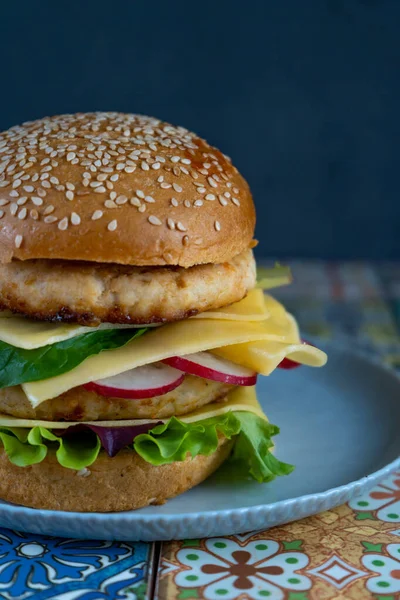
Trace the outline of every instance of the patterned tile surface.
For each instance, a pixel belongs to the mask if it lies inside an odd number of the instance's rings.
[[[180,600],[196,598],[210,600],[260,600],[265,597],[274,600],[400,600],[400,472],[395,474],[368,494],[336,509],[294,523],[264,531],[223,538],[166,543],[161,547],[157,600]],[[275,294],[298,319],[304,335],[350,342],[354,346],[375,356],[394,368],[400,368],[400,264],[373,265],[364,263],[328,264],[321,262],[302,263],[294,261],[292,265],[295,281],[290,287],[280,289]]]
[[[73,540],[26,534],[0,529],[0,599],[6,600],[144,600],[147,592],[151,545],[140,543],[125,543]]]

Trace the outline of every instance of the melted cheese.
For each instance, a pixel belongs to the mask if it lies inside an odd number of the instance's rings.
[[[291,343],[297,343],[299,339],[297,325],[294,319],[285,313],[286,318],[282,318],[280,305],[274,300],[270,306],[279,317],[274,320],[273,315],[265,321],[251,322],[204,319],[190,319],[166,325],[130,342],[121,348],[106,351],[88,358],[75,368],[67,373],[41,381],[23,384],[23,389],[34,408],[44,401],[55,397],[70,389],[98,379],[106,378],[143,365],[163,360],[172,356],[180,356],[230,345],[262,340],[267,340]]]
[[[247,411],[266,419],[256,396],[255,387],[247,387],[245,388],[237,388],[230,392],[228,396],[228,400],[224,402],[217,402],[206,405],[189,414],[177,417],[182,421],[188,423],[194,422],[221,415],[231,411]],[[77,425],[81,425],[83,422],[54,422],[31,419],[20,419],[4,415],[0,415],[0,427],[14,427],[31,428],[37,426],[45,427],[49,429],[65,429]],[[99,421],[85,422],[88,424],[104,427],[134,426],[152,423],[167,422],[169,418],[165,419],[152,419],[112,421]]]
[[[132,328],[141,328],[145,325],[122,325],[106,323],[94,328],[62,323],[51,323],[36,321],[22,317],[14,316],[10,311],[0,313],[0,340],[14,346],[30,350],[52,344],[58,343],[89,332],[107,329]],[[252,290],[244,299],[229,306],[213,311],[207,311],[196,316],[192,319],[207,319],[249,321],[256,321],[265,320],[269,315],[268,302],[272,303],[273,307],[276,308],[272,297],[265,303],[262,290]],[[158,325],[146,325],[152,327]]]

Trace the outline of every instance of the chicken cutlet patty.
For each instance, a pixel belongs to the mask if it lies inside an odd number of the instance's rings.
[[[53,421],[85,421],[131,419],[145,419],[166,418],[176,415],[183,415],[214,401],[221,400],[234,386],[219,382],[212,381],[186,374],[182,384],[173,390],[165,394],[151,398],[136,400],[106,397],[100,395],[81,386],[70,390],[55,398],[45,401],[36,408],[32,407],[21,386],[0,389],[0,412],[17,418],[38,419]]]
[[[177,267],[140,267],[112,264],[51,260],[41,260],[13,261],[7,264],[0,264],[0,304],[1,308],[45,321],[75,322],[85,325],[97,325],[102,322],[135,324],[165,322],[183,319],[201,312],[222,307],[242,299],[255,284],[256,276],[255,261],[251,250],[247,250],[225,263],[197,265],[189,268]]]

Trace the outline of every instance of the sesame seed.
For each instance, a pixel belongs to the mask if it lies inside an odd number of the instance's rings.
[[[211,167],[211,164],[209,163],[203,163],[203,164],[204,169],[208,169],[207,170]]]
[[[81,223],[81,219],[79,215],[75,212],[72,212],[71,217],[71,223],[74,225],[78,225]]]
[[[75,189],[75,185],[69,182],[68,181],[65,185],[68,190],[74,191]]]
[[[219,195],[218,197],[219,201],[222,206],[226,206],[228,203],[228,201],[223,197],[225,196]]]
[[[157,182],[160,183],[162,183],[164,181],[164,177],[161,175],[157,178]]]
[[[212,201],[216,199],[216,196],[213,194],[207,194],[205,197],[206,200]]]
[[[38,196],[43,197],[44,197],[48,194],[47,193],[43,188],[39,188],[37,191]]]
[[[90,181],[90,180],[86,178],[84,178],[82,182],[83,186],[87,187],[88,185],[89,187]]]
[[[70,190],[68,190],[65,194],[65,195],[67,199],[67,200],[72,201],[74,198],[74,192],[73,192]]]
[[[117,208],[117,206],[113,200],[106,200],[104,203],[104,205],[105,207],[110,209]]]
[[[154,162],[152,165],[152,169],[156,170],[160,169],[161,164],[159,163],[161,162]]]
[[[219,222],[220,221],[216,221],[215,220],[214,225],[216,231],[220,231],[221,230],[221,226]]]
[[[35,206],[40,206],[44,203],[43,202],[42,198],[34,196],[33,197],[32,195],[31,200]]]
[[[140,200],[136,197],[132,197],[130,200],[130,204],[134,206],[139,207],[141,204]]]
[[[144,204],[142,204],[138,209],[139,212],[144,213],[146,210],[146,205]]]
[[[202,194],[206,192],[206,188],[202,187],[198,187],[197,190],[198,193]]]
[[[150,215],[148,218],[148,220],[151,224],[156,225],[162,225],[162,222],[156,216]]]
[[[181,170],[178,166],[174,166],[173,171],[173,172],[175,176],[179,176],[181,172]]]
[[[239,189],[237,187],[233,187],[233,191],[235,194],[239,194]]]
[[[58,220],[57,217],[50,215],[51,216],[47,216],[44,218],[44,222],[47,224],[56,222]]]
[[[177,207],[179,203],[178,202],[176,198],[171,198],[171,204],[176,207]]]
[[[203,201],[199,199],[197,201],[196,199],[193,205],[197,207],[199,207],[203,205]]]
[[[29,199],[25,196],[23,197],[22,197],[17,200],[17,204],[20,206],[24,205],[27,201]]]
[[[231,196],[232,195],[228,192],[224,192],[224,196],[229,199]]]
[[[39,218],[39,214],[37,210],[35,209],[31,209],[29,215],[30,213],[30,217],[34,220],[38,220]]]
[[[18,214],[18,219],[22,220],[26,218],[27,214],[27,210],[26,207],[23,207]]]
[[[9,192],[9,196],[13,198],[17,198],[19,197],[19,193],[15,190],[12,190]]]
[[[236,205],[236,206],[240,206],[240,202],[239,199],[238,199],[234,197],[231,198],[232,203]]]
[[[180,169],[184,174],[189,175],[189,172],[185,167],[181,166]]]
[[[93,220],[97,220],[101,218],[103,215],[103,211],[99,210],[96,210],[92,215],[91,219]]]
[[[217,183],[216,182],[212,177],[208,177],[207,180],[210,185],[215,188],[217,187]]]
[[[49,181],[42,181],[42,186],[45,188],[51,188],[51,185]],[[32,190],[33,192],[33,189]]]
[[[128,200],[127,196],[123,195],[121,195],[117,197],[115,201],[117,205],[121,205],[125,204]]]
[[[172,185],[170,183],[164,182],[162,183],[161,183],[160,187],[164,189],[168,189],[172,187]]]
[[[185,247],[186,246],[189,244],[189,236],[185,235],[186,236],[183,236],[182,243]]]
[[[110,181],[114,182],[118,181],[119,177],[119,174],[112,174],[114,175],[110,176]]]
[[[95,194],[96,193],[105,193],[107,191],[105,187],[103,186],[101,186],[94,189]]]
[[[23,239],[23,236],[18,234],[15,238],[15,246],[18,250],[21,247]]]
[[[13,182],[12,186],[14,189],[19,187],[22,183],[21,179],[17,179]],[[2,187],[9,184],[8,180],[7,182],[3,182],[3,186]]]
[[[172,162],[175,163],[179,162],[180,161],[180,157],[178,156],[172,156],[171,159]]]
[[[142,170],[146,171],[149,170],[149,166],[144,160],[143,162],[142,160],[141,165]]]
[[[117,193],[115,191],[111,191],[113,192],[110,192],[110,198],[111,200],[115,200],[117,196]]]
[[[198,173],[194,171],[191,171],[191,175],[193,179],[198,179]]]
[[[185,200],[184,202],[184,206],[187,207],[191,207],[191,204],[189,200]]]
[[[173,230],[175,229],[175,225],[174,221],[170,218],[168,218],[167,221],[167,225],[169,229]]]
[[[204,169],[199,169],[199,172],[203,175],[208,175],[208,170]]]
[[[9,200],[7,199],[0,199],[0,206],[4,206],[9,204]]]
[[[127,166],[127,168],[126,166],[124,170],[125,172],[125,173],[129,174],[133,173],[136,169],[136,167],[132,166]]]
[[[110,231],[115,231],[117,228],[117,219],[116,221],[115,219],[108,223],[107,229]]]
[[[65,217],[60,221],[59,221],[58,225],[58,229],[65,231],[68,227],[68,219],[69,218]]]
[[[45,209],[43,213],[45,215],[47,215],[53,212],[54,210],[54,206],[52,205],[48,205]]]
[[[72,161],[76,156],[77,155],[73,152],[69,152],[66,157],[67,162],[68,161]]]
[[[18,205],[16,203],[12,203],[10,206],[10,212],[12,216],[15,216],[18,210]]]
[[[141,190],[136,190],[136,196],[139,198],[144,199],[145,197],[145,195],[143,191]]]
[[[178,221],[176,224],[176,228],[180,231],[182,232],[186,232],[187,230],[187,229],[182,223]]]
[[[175,191],[179,193],[182,192],[182,187],[179,185],[175,183],[172,184]]]
[[[2,210],[0,210],[0,220],[4,215],[4,211]]]

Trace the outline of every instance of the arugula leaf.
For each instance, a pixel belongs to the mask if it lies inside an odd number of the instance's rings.
[[[229,439],[235,438],[235,445],[230,460],[233,467],[228,475],[235,480],[239,477],[247,478],[251,476],[260,482],[269,482],[277,476],[290,474],[294,467],[276,459],[271,453],[272,444],[271,437],[279,432],[278,428],[255,414],[243,411],[236,411],[191,423],[184,423],[173,416],[168,422],[156,426],[147,433],[136,435],[129,447],[134,450],[146,461],[154,465],[161,465],[184,460],[189,456],[210,455],[218,448],[218,433]],[[81,431],[77,434],[58,436],[45,428],[37,426],[30,429],[0,427],[0,440],[10,461],[17,466],[28,466],[42,461],[46,456],[49,448],[56,448],[56,458],[63,467],[79,470],[94,463],[99,453],[101,446],[100,438],[91,430]]]
[[[71,370],[81,363],[87,358],[103,351],[118,348],[125,345],[132,340],[144,334],[149,328],[133,329],[102,330],[91,332],[54,344],[31,350],[22,349],[0,341],[0,388],[8,387],[28,382],[42,380],[62,374]]]

